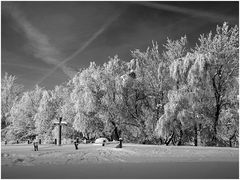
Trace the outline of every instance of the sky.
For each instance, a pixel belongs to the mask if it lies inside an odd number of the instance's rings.
[[[56,86],[71,79],[79,69],[88,67],[91,61],[95,61],[97,65],[101,65],[115,55],[126,62],[132,60],[131,51],[138,49],[144,51],[151,45],[153,40],[159,44],[160,52],[163,51],[163,46],[168,38],[175,40],[180,38],[186,34],[190,46],[194,46],[197,42],[200,35],[215,31],[217,25],[222,25],[224,21],[232,25],[239,25],[239,3],[236,1],[200,1],[196,2],[187,1],[183,2],[159,1],[126,1],[118,2],[104,1],[100,2],[86,1],[40,1],[36,2],[30,1],[21,2],[1,1],[1,77],[6,73],[17,76],[17,83],[24,85],[25,90],[32,90],[37,84],[48,89],[52,89]]]

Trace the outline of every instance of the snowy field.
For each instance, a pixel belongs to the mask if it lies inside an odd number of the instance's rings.
[[[116,148],[112,145],[105,146],[90,144],[80,144],[78,150],[75,150],[74,145],[62,145],[61,147],[53,145],[40,145],[38,152],[33,151],[33,146],[25,144],[19,144],[15,145],[1,145],[1,177],[13,179],[16,178],[32,179],[57,178],[69,179],[74,178],[89,178],[93,179],[100,178],[135,178],[139,179],[160,178],[209,178],[239,178],[239,148],[200,147],[178,146],[168,146],[124,144],[122,149]]]

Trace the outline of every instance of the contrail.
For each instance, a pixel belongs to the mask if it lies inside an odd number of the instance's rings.
[[[19,27],[20,27],[28,41],[29,48],[29,52],[33,53],[32,54],[32,55],[48,64],[55,65],[59,64],[59,60],[61,56],[62,58],[62,53],[55,47],[51,44],[49,39],[48,36],[39,31],[38,29],[29,22],[23,13],[16,5],[10,4],[6,7],[7,12],[12,16],[12,17],[16,22]],[[72,77],[76,72],[71,68],[64,65],[62,65],[61,68],[62,70],[67,76]]]
[[[110,25],[122,14],[122,11],[117,13],[109,19],[108,20],[108,21],[101,26],[99,30],[94,33],[80,48],[71,55],[62,61],[58,64],[47,74],[36,84],[38,84],[42,83],[46,78],[53,74],[56,70],[67,62],[71,60],[87,48],[94,40],[106,30],[109,26]]]
[[[15,66],[27,69],[35,70],[39,70],[45,72],[48,70],[45,68],[41,68],[34,66],[21,64],[9,63],[2,62],[1,65],[11,66]]]
[[[132,2],[143,6],[150,7],[156,9],[169,11],[173,12],[178,13],[189,15],[191,15],[199,17],[206,18],[207,21],[220,22],[222,23],[224,21],[236,21],[237,19],[231,16],[221,15],[222,14],[213,13],[206,11],[200,11],[195,9],[191,9],[187,8],[174,6],[172,5],[148,2],[140,1],[139,2],[135,1],[136,2]]]

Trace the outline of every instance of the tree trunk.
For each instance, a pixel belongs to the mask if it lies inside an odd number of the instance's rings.
[[[230,138],[229,141],[229,147],[232,147],[232,142]]]
[[[115,136],[117,141],[118,140],[119,140],[120,137],[118,132],[118,128],[116,126],[114,129]]]
[[[147,135],[145,130],[146,130],[145,122],[142,120],[141,119],[140,124],[142,126],[139,127],[140,131],[140,138],[139,136],[141,143],[146,143]]]
[[[168,140],[166,139],[165,143],[168,147],[169,144],[172,140],[174,135],[174,131]]]
[[[220,112],[220,106],[221,105],[217,104],[216,109],[214,123],[214,128],[213,126],[214,131],[213,136],[213,141],[214,145],[217,145],[217,128]]]
[[[194,145],[197,146],[198,144],[198,134],[197,127],[197,123],[194,123]]]
[[[201,140],[201,134],[202,126],[203,125],[199,124],[197,132],[197,138],[198,146],[201,145],[202,145]]]
[[[229,146],[232,147],[232,139],[235,137],[236,129],[233,134],[229,139]]]
[[[183,133],[182,129],[180,129],[180,137],[177,145],[179,146],[182,145],[182,141]]]
[[[160,111],[160,107],[157,107],[156,110],[156,119],[153,123],[153,131],[156,127],[156,125],[159,119]]]
[[[221,67],[218,71],[218,73],[214,75],[214,77],[212,79],[212,83],[214,90],[215,99],[216,103],[216,109],[213,127],[214,132],[213,133],[213,143],[216,147],[217,143],[217,127],[220,113],[221,107],[221,93],[220,95],[221,89],[220,83]],[[217,76],[219,77],[218,82],[218,84],[216,78]]]
[[[160,144],[163,144],[163,141],[161,137],[160,138]]]
[[[117,140],[118,141],[120,137],[119,131],[117,127],[115,122],[111,121],[112,125],[114,126],[114,130],[112,132],[112,138],[113,140]]]

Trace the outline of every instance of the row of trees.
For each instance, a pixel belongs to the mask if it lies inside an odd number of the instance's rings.
[[[131,52],[133,59],[129,62],[122,61],[116,56],[103,65],[98,67],[93,61],[88,68],[80,70],[75,76],[66,83],[49,90],[36,86],[34,90],[23,92],[22,86],[18,85],[15,77],[7,74],[1,79],[1,104],[2,138],[8,140],[33,138],[37,135],[46,142],[52,141],[56,136],[57,130],[53,123],[59,116],[69,123],[63,130],[65,138],[72,138],[79,133],[88,139],[104,136],[109,138],[117,139],[121,136],[125,141],[141,143],[161,143],[178,145],[191,143],[197,145],[215,145],[232,146],[232,142],[238,145],[239,127],[238,77],[239,69],[239,34],[237,26],[231,27],[225,22],[221,27],[217,26],[215,34],[201,35],[198,43],[193,49],[189,48],[186,36],[174,41],[168,39],[163,53],[159,53],[157,43],[153,43],[144,53],[137,49]]]

